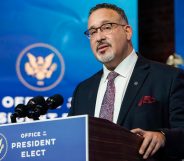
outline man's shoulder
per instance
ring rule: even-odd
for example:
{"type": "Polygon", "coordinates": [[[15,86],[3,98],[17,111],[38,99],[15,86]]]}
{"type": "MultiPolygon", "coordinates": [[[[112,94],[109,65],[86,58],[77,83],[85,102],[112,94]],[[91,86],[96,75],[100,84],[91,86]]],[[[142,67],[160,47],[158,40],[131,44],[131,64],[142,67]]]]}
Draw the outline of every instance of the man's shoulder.
{"type": "Polygon", "coordinates": [[[184,73],[184,71],[182,69],[171,66],[163,63],[151,60],[148,59],[141,56],[140,58],[141,60],[142,61],[148,64],[149,64],[151,72],[157,72],[159,75],[159,73],[162,74],[174,74],[174,75],[181,72],[182,73],[184,73]]]}

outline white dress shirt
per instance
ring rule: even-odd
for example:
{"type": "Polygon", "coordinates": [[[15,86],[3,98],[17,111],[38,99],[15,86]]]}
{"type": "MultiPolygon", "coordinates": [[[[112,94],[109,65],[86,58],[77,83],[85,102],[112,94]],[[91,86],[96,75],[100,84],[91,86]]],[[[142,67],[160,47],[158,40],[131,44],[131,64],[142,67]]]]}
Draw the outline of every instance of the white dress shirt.
{"type": "MultiPolygon", "coordinates": [[[[130,55],[125,58],[115,69],[114,71],[118,73],[119,74],[115,79],[114,81],[115,85],[115,98],[114,107],[113,122],[116,123],[117,123],[118,118],[121,106],[125,93],[126,90],[131,76],[136,63],[138,57],[134,49],[133,50],[130,55]]],[[[100,83],[97,95],[95,110],[95,117],[99,117],[102,102],[106,89],[108,80],[107,79],[108,74],[111,72],[104,66],[103,67],[103,74],[100,83]]]]}

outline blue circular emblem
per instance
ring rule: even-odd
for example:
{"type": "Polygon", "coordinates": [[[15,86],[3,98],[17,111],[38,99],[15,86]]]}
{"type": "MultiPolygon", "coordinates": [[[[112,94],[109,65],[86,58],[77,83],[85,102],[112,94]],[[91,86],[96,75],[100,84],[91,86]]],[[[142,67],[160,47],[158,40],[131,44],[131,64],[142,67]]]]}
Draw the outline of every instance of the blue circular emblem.
{"type": "Polygon", "coordinates": [[[16,64],[16,70],[19,80],[28,88],[32,90],[39,91],[44,91],[49,90],[53,88],[60,83],[64,75],[65,67],[64,61],[62,56],[60,52],[55,48],[52,46],[48,44],[42,43],[36,43],[26,47],[19,55],[16,64]]]}

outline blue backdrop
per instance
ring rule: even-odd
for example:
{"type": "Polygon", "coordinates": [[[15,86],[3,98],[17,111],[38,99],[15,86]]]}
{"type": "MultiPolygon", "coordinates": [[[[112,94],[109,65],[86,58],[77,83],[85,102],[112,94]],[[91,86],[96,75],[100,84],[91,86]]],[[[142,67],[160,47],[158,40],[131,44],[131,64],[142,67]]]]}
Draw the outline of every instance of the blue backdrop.
{"type": "MultiPolygon", "coordinates": [[[[91,0],[93,1],[82,0],[78,1],[72,0],[65,1],[61,0],[48,1],[44,0],[2,0],[0,3],[0,72],[0,124],[10,122],[9,117],[17,104],[22,103],[27,103],[30,98],[34,96],[41,95],[47,97],[57,93],[63,95],[65,100],[63,106],[53,111],[49,111],[48,115],[41,118],[48,118],[61,117],[66,115],[70,106],[71,97],[74,89],[78,83],[96,72],[101,68],[101,64],[96,61],[90,49],[89,41],[83,34],[87,27],[87,19],[89,9],[96,4],[103,2],[100,0],[91,0]]],[[[106,0],[105,2],[110,2],[118,5],[124,9],[128,17],[130,24],[133,28],[133,43],[136,50],[138,49],[137,36],[138,35],[137,0],[106,0]]],[[[19,121],[24,121],[24,119],[20,119],[19,121]]]]}
{"type": "MultiPolygon", "coordinates": [[[[174,19],[175,17],[175,48],[176,54],[180,55],[184,60],[184,44],[183,46],[184,38],[184,11],[183,9],[184,5],[184,1],[180,0],[176,0],[174,1],[175,6],[174,7],[175,15],[174,19]]],[[[184,61],[182,65],[179,66],[183,69],[184,69],[184,61]]]]}

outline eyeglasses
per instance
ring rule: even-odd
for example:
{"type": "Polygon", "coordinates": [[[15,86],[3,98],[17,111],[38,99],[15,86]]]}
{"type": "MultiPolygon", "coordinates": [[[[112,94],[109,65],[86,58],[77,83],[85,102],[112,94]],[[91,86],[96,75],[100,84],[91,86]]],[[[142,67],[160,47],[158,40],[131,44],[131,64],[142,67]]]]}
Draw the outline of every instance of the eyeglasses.
{"type": "Polygon", "coordinates": [[[113,29],[117,27],[118,26],[127,26],[123,24],[113,23],[104,23],[106,24],[102,24],[100,27],[88,29],[88,30],[83,33],[90,39],[93,39],[97,34],[98,33],[98,29],[100,29],[101,32],[106,35],[112,33],[113,29]]]}

